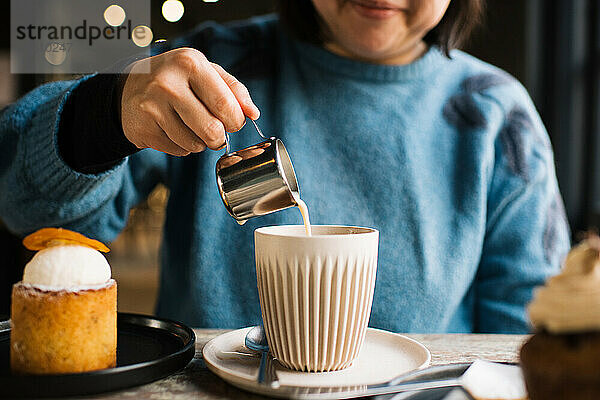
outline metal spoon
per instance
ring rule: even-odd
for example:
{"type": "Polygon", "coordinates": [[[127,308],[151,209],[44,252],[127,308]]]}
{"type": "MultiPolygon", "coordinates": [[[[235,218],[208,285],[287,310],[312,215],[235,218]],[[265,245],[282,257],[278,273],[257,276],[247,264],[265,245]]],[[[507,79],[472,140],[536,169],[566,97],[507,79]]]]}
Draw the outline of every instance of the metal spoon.
{"type": "Polygon", "coordinates": [[[269,348],[264,328],[261,324],[251,329],[247,334],[245,340],[245,346],[249,349],[260,352],[262,353],[258,377],[257,379],[258,383],[267,385],[274,388],[279,387],[279,383],[275,369],[273,358],[269,354],[269,348]]]}

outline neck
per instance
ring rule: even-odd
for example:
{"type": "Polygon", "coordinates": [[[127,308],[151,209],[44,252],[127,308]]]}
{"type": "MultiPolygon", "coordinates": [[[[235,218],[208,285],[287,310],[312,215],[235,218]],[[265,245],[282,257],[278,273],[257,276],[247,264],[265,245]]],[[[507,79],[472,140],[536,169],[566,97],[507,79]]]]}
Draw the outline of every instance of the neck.
{"type": "Polygon", "coordinates": [[[424,55],[427,51],[428,47],[425,42],[420,41],[407,50],[397,54],[382,56],[384,57],[371,57],[358,55],[333,42],[326,43],[324,47],[331,52],[340,56],[358,61],[387,65],[403,65],[411,63],[424,55]]]}

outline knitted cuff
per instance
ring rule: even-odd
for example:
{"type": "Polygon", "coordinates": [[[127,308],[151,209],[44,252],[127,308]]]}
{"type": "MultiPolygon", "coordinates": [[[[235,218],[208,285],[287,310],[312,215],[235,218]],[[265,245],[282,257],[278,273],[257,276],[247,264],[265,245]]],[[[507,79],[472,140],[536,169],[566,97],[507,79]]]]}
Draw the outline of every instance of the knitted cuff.
{"type": "Polygon", "coordinates": [[[32,120],[31,125],[21,143],[22,147],[19,152],[23,155],[24,177],[33,187],[38,189],[43,196],[47,196],[51,199],[57,199],[70,201],[83,197],[97,186],[107,180],[120,180],[122,174],[116,173],[123,168],[127,161],[123,160],[111,169],[98,174],[85,174],[75,171],[69,167],[59,155],[57,137],[61,112],[68,97],[75,87],[93,75],[82,78],[70,87],[64,94],[52,97],[40,104],[32,120]]]}

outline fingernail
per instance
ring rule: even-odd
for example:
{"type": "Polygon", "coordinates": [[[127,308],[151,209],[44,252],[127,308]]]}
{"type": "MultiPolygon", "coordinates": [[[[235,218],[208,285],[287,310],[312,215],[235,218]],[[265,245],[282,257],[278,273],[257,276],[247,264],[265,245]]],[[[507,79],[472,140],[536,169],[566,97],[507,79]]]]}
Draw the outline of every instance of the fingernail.
{"type": "Polygon", "coordinates": [[[252,114],[259,115],[260,115],[260,111],[256,105],[255,105],[253,101],[249,99],[248,101],[247,99],[246,105],[252,110],[252,114]]]}
{"type": "Polygon", "coordinates": [[[256,119],[258,119],[260,116],[260,111],[256,105],[252,104],[252,108],[254,111],[256,115],[256,119]]]}

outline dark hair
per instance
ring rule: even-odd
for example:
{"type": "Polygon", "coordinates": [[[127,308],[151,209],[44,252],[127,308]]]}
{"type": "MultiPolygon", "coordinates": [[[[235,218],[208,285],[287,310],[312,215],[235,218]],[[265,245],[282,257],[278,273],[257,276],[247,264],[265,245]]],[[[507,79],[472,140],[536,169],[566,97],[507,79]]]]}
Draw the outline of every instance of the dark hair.
{"type": "MultiPolygon", "coordinates": [[[[484,5],[484,0],[451,0],[447,10],[438,25],[425,35],[424,40],[428,45],[436,45],[448,56],[451,49],[459,47],[465,43],[474,29],[478,26],[481,21],[484,5]]],[[[326,28],[314,7],[311,0],[278,0],[278,10],[281,22],[293,36],[300,40],[315,44],[322,44],[327,38],[326,28]]]]}

